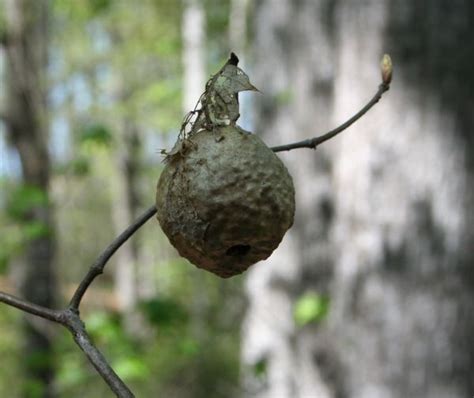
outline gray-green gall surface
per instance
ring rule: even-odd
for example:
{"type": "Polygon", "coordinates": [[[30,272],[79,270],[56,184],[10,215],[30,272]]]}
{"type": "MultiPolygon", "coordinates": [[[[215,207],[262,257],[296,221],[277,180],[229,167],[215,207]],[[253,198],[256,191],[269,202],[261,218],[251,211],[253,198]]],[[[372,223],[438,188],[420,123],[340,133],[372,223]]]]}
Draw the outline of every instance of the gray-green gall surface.
{"type": "Polygon", "coordinates": [[[197,266],[223,277],[229,277],[241,273],[253,264],[268,257],[277,247],[293,222],[295,207],[293,182],[286,168],[281,161],[258,137],[235,126],[227,126],[211,131],[203,130],[191,137],[182,154],[175,154],[167,163],[158,182],[156,202],[158,219],[163,230],[178,253],[197,266]]]}

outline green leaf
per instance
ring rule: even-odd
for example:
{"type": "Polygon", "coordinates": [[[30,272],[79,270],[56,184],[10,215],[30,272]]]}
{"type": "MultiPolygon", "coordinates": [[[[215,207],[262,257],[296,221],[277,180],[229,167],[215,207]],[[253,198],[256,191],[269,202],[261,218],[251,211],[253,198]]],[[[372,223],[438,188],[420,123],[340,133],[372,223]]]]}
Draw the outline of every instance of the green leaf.
{"type": "Polygon", "coordinates": [[[57,372],[57,382],[60,388],[76,388],[81,384],[79,383],[83,383],[87,380],[88,374],[87,369],[83,367],[79,361],[68,360],[62,362],[60,367],[57,372]]]}
{"type": "MultiPolygon", "coordinates": [[[[22,250],[24,239],[24,237],[21,224],[15,223],[10,225],[6,224],[2,226],[2,234],[0,234],[0,274],[4,273],[7,269],[9,263],[12,257],[16,254],[22,250]]],[[[0,219],[0,222],[4,221],[0,219]]]]}
{"type": "Polygon", "coordinates": [[[297,300],[294,306],[294,320],[298,326],[303,326],[312,322],[317,322],[323,320],[326,316],[329,310],[329,298],[320,295],[316,293],[306,293],[297,300]]]}
{"type": "Polygon", "coordinates": [[[80,133],[79,140],[81,144],[88,144],[92,143],[101,146],[109,147],[113,139],[112,135],[108,129],[104,125],[98,124],[92,124],[84,127],[80,133]]]}
{"type": "Polygon", "coordinates": [[[111,0],[89,0],[89,6],[93,14],[98,14],[105,11],[109,8],[111,4],[111,0]]]}
{"type": "Polygon", "coordinates": [[[99,339],[105,343],[109,343],[114,344],[122,341],[122,331],[119,323],[116,317],[101,311],[97,311],[90,314],[85,321],[89,332],[96,338],[99,339]]]}
{"type": "Polygon", "coordinates": [[[39,238],[44,237],[49,235],[50,231],[49,227],[47,225],[40,221],[31,221],[33,222],[29,222],[24,225],[23,230],[24,236],[26,240],[34,240],[39,238]]]}
{"type": "Polygon", "coordinates": [[[196,339],[189,337],[188,338],[184,338],[179,341],[179,348],[181,353],[187,356],[193,357],[200,353],[200,345],[199,343],[196,339]]]}
{"type": "Polygon", "coordinates": [[[43,190],[37,187],[28,185],[22,185],[12,191],[8,199],[6,210],[9,217],[16,221],[24,221],[25,218],[32,209],[38,206],[44,206],[48,203],[47,194],[43,190]]]}
{"type": "Polygon", "coordinates": [[[5,274],[8,266],[9,260],[10,262],[10,257],[9,253],[6,252],[2,250],[1,252],[0,250],[0,275],[5,274]]]}
{"type": "Polygon", "coordinates": [[[161,326],[173,325],[177,323],[184,323],[187,319],[187,314],[184,308],[179,303],[172,299],[164,298],[154,298],[140,303],[140,307],[150,323],[161,326]]]}
{"type": "Polygon", "coordinates": [[[260,378],[266,375],[267,371],[267,360],[266,358],[262,358],[253,365],[253,372],[255,376],[260,378]]]}
{"type": "Polygon", "coordinates": [[[30,398],[39,398],[44,397],[45,391],[45,385],[40,380],[36,379],[30,379],[25,381],[24,380],[22,387],[23,391],[23,395],[22,396],[30,398]]]}
{"type": "Polygon", "coordinates": [[[149,375],[149,370],[147,366],[144,361],[136,357],[123,357],[114,362],[113,368],[114,368],[116,372],[121,378],[129,380],[145,380],[149,375]]]}
{"type": "Polygon", "coordinates": [[[78,177],[82,177],[88,175],[90,172],[90,161],[84,157],[79,157],[79,158],[72,160],[70,164],[72,173],[76,176],[78,177]]]}
{"type": "Polygon", "coordinates": [[[176,96],[180,94],[180,88],[179,83],[175,80],[168,79],[162,81],[153,83],[143,90],[141,94],[143,101],[153,104],[162,104],[173,101],[176,96]]]}

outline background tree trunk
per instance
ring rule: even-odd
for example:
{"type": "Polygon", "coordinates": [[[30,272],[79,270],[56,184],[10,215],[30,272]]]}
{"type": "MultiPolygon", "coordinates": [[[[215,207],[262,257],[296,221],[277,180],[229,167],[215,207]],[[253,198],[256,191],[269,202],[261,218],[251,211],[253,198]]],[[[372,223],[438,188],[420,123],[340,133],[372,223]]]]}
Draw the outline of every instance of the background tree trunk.
{"type": "MultiPolygon", "coordinates": [[[[298,329],[293,322],[293,302],[309,291],[322,295],[327,294],[332,270],[331,246],[328,233],[332,215],[332,197],[330,175],[330,144],[316,151],[301,151],[280,155],[294,179],[296,190],[296,206],[295,223],[279,247],[269,259],[251,268],[247,280],[249,303],[243,334],[243,362],[249,365],[244,373],[245,388],[251,396],[266,397],[328,397],[327,387],[319,381],[322,377],[312,358],[312,345],[319,344],[318,329],[298,329]]],[[[268,145],[302,140],[330,127],[329,115],[332,109],[334,69],[334,52],[333,9],[331,1],[267,1],[259,2],[255,10],[255,71],[251,78],[263,94],[257,101],[255,133],[261,134],[268,145]]]]}
{"type": "MultiPolygon", "coordinates": [[[[183,51],[182,56],[184,80],[183,85],[183,115],[193,110],[205,87],[206,81],[206,63],[205,40],[206,33],[205,28],[205,14],[201,0],[187,0],[183,9],[182,24],[182,33],[183,51]]],[[[202,293],[201,288],[193,289],[191,302],[192,308],[191,332],[193,336],[197,341],[202,342],[206,336],[205,330],[207,315],[209,304],[207,295],[202,293]]],[[[197,272],[194,274],[195,286],[205,286],[205,277],[203,273],[197,272]]]]}
{"type": "Polygon", "coordinates": [[[200,0],[186,0],[184,10],[183,8],[182,27],[183,55],[182,54],[184,73],[183,110],[185,114],[190,111],[193,110],[204,89],[206,81],[205,42],[205,16],[203,7],[200,0]]]}
{"type": "Polygon", "coordinates": [[[442,1],[419,2],[400,1],[395,8],[392,1],[365,1],[363,10],[357,3],[343,2],[338,10],[339,62],[335,101],[336,118],[341,119],[364,100],[376,80],[378,72],[374,61],[385,51],[392,53],[396,67],[393,89],[377,109],[341,138],[334,169],[336,216],[334,227],[336,245],[341,248],[336,264],[336,276],[333,287],[334,302],[330,328],[341,363],[345,392],[352,397],[466,397],[473,394],[473,358],[474,305],[472,267],[474,239],[472,227],[474,206],[472,189],[473,173],[473,116],[466,104],[472,104],[473,94],[464,88],[473,84],[474,51],[468,42],[474,33],[473,5],[465,0],[448,4],[442,1]]]}
{"type": "Polygon", "coordinates": [[[242,61],[245,54],[247,45],[247,20],[249,4],[249,0],[233,0],[230,2],[229,23],[229,45],[231,50],[237,54],[240,60],[239,66],[243,69],[245,68],[245,62],[242,61]]]}
{"type": "MultiPolygon", "coordinates": [[[[139,178],[141,163],[141,138],[138,128],[133,120],[126,115],[117,126],[118,135],[117,144],[118,148],[115,152],[114,157],[117,172],[114,173],[112,193],[112,216],[117,236],[123,232],[136,218],[139,212],[139,178]]],[[[125,330],[136,337],[144,334],[144,322],[136,307],[141,295],[141,287],[140,280],[144,270],[140,270],[138,239],[135,235],[116,253],[117,266],[114,270],[114,282],[115,298],[122,313],[125,330]]],[[[152,283],[153,279],[151,277],[148,283],[152,283]]]]}
{"type": "MultiPolygon", "coordinates": [[[[6,106],[7,134],[10,141],[17,150],[21,161],[23,179],[27,192],[39,194],[42,199],[33,202],[24,215],[24,222],[38,227],[38,233],[31,237],[27,244],[24,275],[21,293],[24,298],[42,306],[54,308],[54,294],[57,290],[53,269],[54,247],[54,229],[51,204],[49,199],[50,163],[47,142],[48,123],[45,86],[47,59],[47,34],[48,2],[44,0],[33,1],[13,0],[5,0],[6,28],[6,106]]],[[[34,391],[42,391],[39,396],[48,397],[52,396],[53,367],[51,345],[46,326],[39,320],[32,320],[28,317],[25,323],[25,364],[29,379],[25,386],[26,397],[34,391]]]]}
{"type": "MultiPolygon", "coordinates": [[[[139,210],[139,193],[138,184],[141,156],[141,139],[138,129],[133,120],[126,117],[117,125],[118,135],[118,147],[115,153],[115,163],[117,170],[113,183],[112,213],[117,235],[126,229],[136,218],[139,210]]],[[[116,255],[117,266],[114,272],[114,279],[115,296],[118,301],[120,310],[131,316],[139,297],[139,285],[138,262],[139,252],[136,238],[131,238],[116,255]]],[[[128,331],[133,329],[134,318],[133,316],[126,322],[128,331]]]]}
{"type": "Polygon", "coordinates": [[[399,2],[368,0],[363,2],[309,1],[262,1],[256,11],[256,84],[266,94],[257,113],[259,120],[256,130],[271,144],[309,137],[345,120],[371,97],[379,80],[378,61],[384,51],[393,54],[395,75],[392,91],[372,112],[339,138],[317,150],[282,155],[295,180],[297,197],[296,223],[270,261],[253,267],[248,276],[249,307],[243,337],[243,356],[246,363],[254,366],[254,376],[245,378],[250,396],[273,397],[466,397],[472,395],[474,356],[474,306],[472,269],[474,240],[472,228],[474,215],[473,194],[473,135],[472,96],[474,53],[469,41],[473,34],[473,5],[466,1],[399,2]],[[300,292],[305,290],[330,295],[329,319],[296,328],[292,312],[300,292]]]}

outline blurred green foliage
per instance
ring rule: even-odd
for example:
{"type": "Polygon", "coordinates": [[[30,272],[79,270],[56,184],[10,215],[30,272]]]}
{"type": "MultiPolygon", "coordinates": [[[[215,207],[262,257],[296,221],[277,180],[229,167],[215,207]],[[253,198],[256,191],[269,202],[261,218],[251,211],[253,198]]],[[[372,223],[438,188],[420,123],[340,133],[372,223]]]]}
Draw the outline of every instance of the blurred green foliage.
{"type": "Polygon", "coordinates": [[[38,238],[45,236],[50,233],[49,229],[43,222],[31,219],[31,213],[36,209],[46,205],[48,201],[47,193],[36,187],[25,185],[12,181],[3,178],[0,182],[0,188],[4,193],[0,201],[0,224],[2,227],[2,232],[0,235],[0,274],[5,273],[8,265],[12,258],[23,250],[25,243],[38,238]]]}
{"type": "Polygon", "coordinates": [[[18,356],[18,352],[21,346],[21,336],[18,332],[20,325],[21,313],[15,309],[3,306],[0,311],[0,356],[2,365],[0,368],[0,397],[19,397],[22,386],[20,382],[11,382],[14,380],[18,381],[22,379],[20,363],[18,356]]]}
{"type": "Polygon", "coordinates": [[[276,104],[280,106],[284,106],[290,104],[294,98],[294,94],[292,90],[290,89],[286,89],[288,90],[282,90],[275,94],[273,98],[276,104]]]}
{"type": "MultiPolygon", "coordinates": [[[[113,204],[116,199],[118,180],[123,171],[117,167],[117,153],[124,150],[127,126],[132,126],[139,134],[137,193],[144,208],[153,202],[155,186],[162,164],[157,152],[160,147],[173,141],[178,132],[182,117],[182,67],[181,18],[185,2],[166,0],[86,0],[82,1],[53,0],[51,4],[49,104],[51,120],[62,119],[66,123],[58,138],[67,143],[65,152],[53,160],[50,197],[34,187],[20,186],[15,178],[0,180],[0,274],[14,273],[13,260],[22,253],[25,242],[49,232],[39,223],[28,222],[28,212],[52,200],[56,227],[57,273],[64,294],[59,300],[64,302],[90,265],[115,236],[113,204]]],[[[119,313],[98,299],[83,310],[86,328],[116,371],[131,387],[137,396],[206,397],[239,397],[239,335],[244,303],[240,277],[225,281],[204,273],[178,257],[154,221],[150,221],[133,237],[141,257],[140,267],[151,267],[155,293],[142,298],[134,313],[140,326],[140,334],[132,333],[126,326],[128,314],[119,313]]],[[[112,396],[111,392],[74,343],[68,332],[53,325],[57,374],[55,386],[59,397],[112,396]]],[[[0,397],[21,397],[21,385],[29,389],[28,398],[38,395],[41,387],[23,377],[21,367],[21,315],[16,309],[0,309],[0,358],[9,365],[0,369],[0,397]]],[[[215,71],[229,52],[227,40],[229,1],[205,0],[208,37],[206,41],[208,71],[215,71]]],[[[104,275],[91,288],[91,297],[95,289],[104,290],[113,301],[113,271],[116,264],[113,258],[104,275]]],[[[56,137],[52,137],[50,147],[54,149],[56,137]]]]}
{"type": "Polygon", "coordinates": [[[38,187],[20,184],[12,188],[7,195],[6,213],[13,221],[23,222],[28,218],[28,214],[36,207],[46,205],[48,201],[47,194],[38,187]]]}
{"type": "Polygon", "coordinates": [[[256,377],[260,378],[264,378],[267,372],[267,368],[268,362],[265,358],[263,358],[259,360],[253,365],[253,372],[256,377]]]}
{"type": "Polygon", "coordinates": [[[187,321],[188,315],[183,307],[177,302],[171,298],[157,297],[141,302],[140,307],[150,324],[155,325],[158,327],[173,327],[177,324],[182,323],[187,321]]]}
{"type": "Polygon", "coordinates": [[[101,145],[106,147],[112,144],[113,137],[111,133],[104,125],[98,124],[90,124],[82,128],[79,134],[79,142],[83,145],[91,144],[96,145],[101,145]]]}
{"type": "Polygon", "coordinates": [[[309,292],[301,296],[295,301],[293,314],[295,322],[297,325],[301,327],[313,322],[318,322],[326,318],[327,314],[328,314],[330,302],[328,297],[320,295],[314,292],[309,292]]]}

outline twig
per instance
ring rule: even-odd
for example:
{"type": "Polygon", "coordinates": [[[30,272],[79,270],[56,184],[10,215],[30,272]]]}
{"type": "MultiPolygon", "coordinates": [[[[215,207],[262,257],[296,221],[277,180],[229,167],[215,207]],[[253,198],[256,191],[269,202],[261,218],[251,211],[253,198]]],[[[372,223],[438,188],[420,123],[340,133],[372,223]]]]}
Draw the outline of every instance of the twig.
{"type": "Polygon", "coordinates": [[[97,259],[91,267],[86,275],[77,288],[69,304],[69,308],[75,311],[78,311],[79,306],[84,295],[90,285],[98,275],[102,274],[105,266],[111,257],[132,235],[156,213],[156,207],[153,205],[148,209],[132,224],[113,241],[97,259]]]}
{"type": "Polygon", "coordinates": [[[92,342],[90,337],[86,331],[84,324],[80,318],[79,313],[71,309],[63,311],[62,323],[69,329],[73,336],[74,341],[85,354],[94,367],[118,398],[133,398],[134,395],[127,386],[120,378],[110,366],[105,358],[92,342]]]}
{"type": "Polygon", "coordinates": [[[6,293],[0,291],[0,301],[6,304],[21,310],[30,314],[35,315],[40,317],[54,322],[61,323],[61,311],[59,311],[40,306],[6,293]]]}
{"type": "Polygon", "coordinates": [[[378,90],[372,99],[357,113],[352,117],[338,127],[320,136],[289,144],[272,147],[271,149],[275,152],[287,151],[300,148],[305,148],[316,149],[317,146],[339,134],[350,126],[359,119],[375,105],[381,98],[384,93],[389,90],[389,83],[380,83],[378,90]]]}
{"type": "Polygon", "coordinates": [[[113,370],[108,363],[99,350],[95,347],[85,329],[84,325],[79,316],[79,313],[70,309],[60,310],[54,310],[37,305],[0,291],[0,301],[6,304],[28,313],[62,325],[68,329],[71,333],[75,342],[85,354],[93,366],[116,395],[120,398],[134,398],[133,394],[126,385],[113,370]]]}
{"type": "Polygon", "coordinates": [[[148,209],[132,224],[109,245],[93,264],[73,295],[68,308],[61,310],[54,310],[37,305],[0,291],[0,301],[23,311],[60,324],[67,328],[72,334],[75,342],[85,354],[93,366],[115,394],[120,398],[132,398],[135,396],[110,366],[102,354],[92,342],[80,317],[79,308],[83,295],[96,277],[102,273],[106,264],[113,254],[147,221],[156,213],[156,208],[153,206],[148,209]]]}
{"type": "MultiPolygon", "coordinates": [[[[134,398],[133,394],[111,367],[101,353],[92,342],[80,317],[79,307],[83,297],[89,287],[98,275],[102,274],[107,262],[118,249],[158,211],[154,205],[148,209],[132,224],[109,245],[93,264],[86,275],[80,283],[73,295],[67,308],[63,310],[54,310],[37,305],[0,291],[0,301],[6,304],[26,312],[62,325],[72,333],[74,340],[104,380],[119,398],[134,398]]],[[[378,102],[384,93],[389,90],[392,73],[392,67],[390,57],[385,55],[382,60],[381,68],[382,74],[382,83],[374,97],[356,114],[343,124],[323,135],[310,139],[294,143],[270,148],[275,152],[285,151],[300,148],[310,148],[314,149],[320,144],[332,138],[350,126],[361,117],[378,102]]]]}

